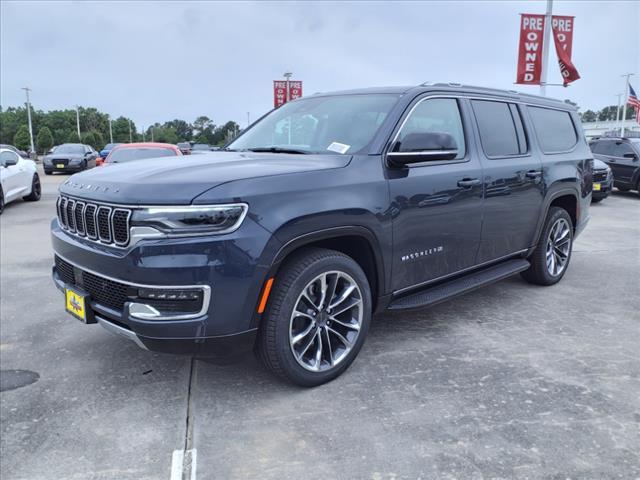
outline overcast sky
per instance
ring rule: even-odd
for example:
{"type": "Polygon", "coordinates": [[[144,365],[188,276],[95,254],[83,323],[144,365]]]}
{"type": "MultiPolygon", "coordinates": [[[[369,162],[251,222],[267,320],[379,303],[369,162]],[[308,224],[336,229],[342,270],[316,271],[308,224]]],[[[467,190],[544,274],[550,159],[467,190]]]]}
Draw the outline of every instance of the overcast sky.
{"type": "MultiPolygon", "coordinates": [[[[538,93],[539,87],[513,85],[516,73],[519,13],[544,13],[546,2],[527,1],[513,2],[294,2],[120,2],[4,1],[0,2],[0,102],[3,108],[24,103],[23,85],[31,86],[33,107],[45,110],[70,108],[76,104],[95,107],[114,116],[130,116],[140,127],[177,118],[193,121],[197,115],[207,115],[217,123],[232,119],[244,126],[249,111],[253,120],[273,107],[272,82],[288,70],[304,83],[304,93],[383,85],[413,85],[428,81],[451,81],[538,93]]],[[[573,60],[582,77],[569,88],[548,87],[548,96],[574,100],[585,110],[616,103],[615,94],[623,91],[622,73],[636,72],[632,82],[640,92],[640,1],[554,1],[554,14],[575,16],[573,60]]],[[[561,83],[553,45],[549,82],[561,83]]]]}

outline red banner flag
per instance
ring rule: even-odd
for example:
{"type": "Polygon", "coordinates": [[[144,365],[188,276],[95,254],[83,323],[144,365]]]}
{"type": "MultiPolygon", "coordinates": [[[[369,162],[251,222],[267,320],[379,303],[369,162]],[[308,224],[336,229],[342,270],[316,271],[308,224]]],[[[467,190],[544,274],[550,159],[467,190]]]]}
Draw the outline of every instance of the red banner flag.
{"type": "Polygon", "coordinates": [[[572,44],[574,21],[574,17],[570,16],[554,16],[552,18],[552,28],[557,55],[561,73],[563,78],[563,82],[565,86],[581,77],[571,61],[572,44]]]}
{"type": "Polygon", "coordinates": [[[545,15],[529,14],[521,14],[521,24],[519,46],[518,66],[516,83],[520,84],[539,85],[541,77],[543,42],[544,33],[545,15]]]}
{"type": "Polygon", "coordinates": [[[287,81],[274,81],[274,108],[277,108],[286,103],[287,100],[286,95],[287,81]]]}
{"type": "Polygon", "coordinates": [[[289,84],[289,99],[292,100],[302,97],[302,81],[290,81],[289,84]]]}

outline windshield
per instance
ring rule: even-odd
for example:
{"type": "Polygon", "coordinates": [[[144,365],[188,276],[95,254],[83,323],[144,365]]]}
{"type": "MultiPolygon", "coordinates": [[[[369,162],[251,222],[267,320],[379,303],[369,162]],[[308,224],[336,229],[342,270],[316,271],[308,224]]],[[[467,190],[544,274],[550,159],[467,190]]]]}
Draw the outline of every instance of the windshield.
{"type": "Polygon", "coordinates": [[[283,151],[293,153],[327,153],[352,154],[363,148],[372,140],[378,129],[397,100],[399,95],[389,94],[356,94],[322,97],[312,97],[289,103],[273,111],[228,146],[229,150],[283,151]]]}
{"type": "Polygon", "coordinates": [[[121,145],[117,143],[109,143],[104,146],[103,150],[110,150],[117,146],[117,145],[121,145]]]}
{"type": "Polygon", "coordinates": [[[67,144],[65,145],[61,145],[55,148],[55,153],[74,154],[84,154],[84,149],[83,145],[75,144],[67,144]]]}
{"type": "Polygon", "coordinates": [[[148,158],[161,157],[176,156],[176,154],[173,150],[165,148],[120,148],[118,149],[113,149],[107,159],[107,163],[121,163],[148,158]]]}

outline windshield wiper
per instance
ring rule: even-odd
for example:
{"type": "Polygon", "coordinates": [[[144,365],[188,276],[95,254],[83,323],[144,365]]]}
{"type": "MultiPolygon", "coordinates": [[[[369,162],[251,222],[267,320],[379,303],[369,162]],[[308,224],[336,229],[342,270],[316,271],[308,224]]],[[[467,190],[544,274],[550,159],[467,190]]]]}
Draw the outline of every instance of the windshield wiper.
{"type": "Polygon", "coordinates": [[[249,151],[254,152],[264,152],[277,153],[298,154],[309,154],[309,152],[304,150],[292,148],[282,147],[277,147],[274,146],[270,147],[259,147],[246,149],[249,151]]]}

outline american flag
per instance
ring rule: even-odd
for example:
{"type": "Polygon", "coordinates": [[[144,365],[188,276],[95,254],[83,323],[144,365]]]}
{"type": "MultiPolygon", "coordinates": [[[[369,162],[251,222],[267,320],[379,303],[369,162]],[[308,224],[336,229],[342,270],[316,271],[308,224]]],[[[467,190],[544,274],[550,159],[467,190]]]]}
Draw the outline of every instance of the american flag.
{"type": "Polygon", "coordinates": [[[636,115],[636,120],[640,125],[640,101],[631,85],[629,85],[629,94],[627,102],[634,110],[636,115]]]}

